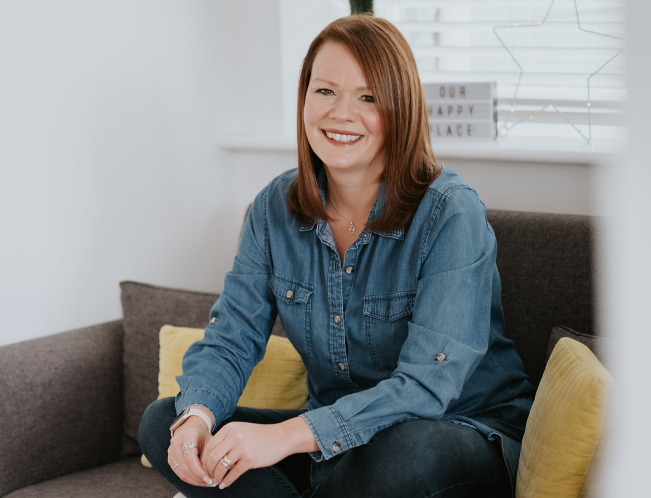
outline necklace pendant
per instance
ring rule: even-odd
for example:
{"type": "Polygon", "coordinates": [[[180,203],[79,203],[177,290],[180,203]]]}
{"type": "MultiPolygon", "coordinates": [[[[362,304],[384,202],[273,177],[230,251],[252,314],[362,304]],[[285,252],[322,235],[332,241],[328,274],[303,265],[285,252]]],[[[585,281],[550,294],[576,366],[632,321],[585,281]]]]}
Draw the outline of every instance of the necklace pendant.
{"type": "Polygon", "coordinates": [[[354,226],[352,222],[351,223],[351,224],[349,228],[348,228],[350,233],[354,233],[356,230],[356,228],[354,226]]]}

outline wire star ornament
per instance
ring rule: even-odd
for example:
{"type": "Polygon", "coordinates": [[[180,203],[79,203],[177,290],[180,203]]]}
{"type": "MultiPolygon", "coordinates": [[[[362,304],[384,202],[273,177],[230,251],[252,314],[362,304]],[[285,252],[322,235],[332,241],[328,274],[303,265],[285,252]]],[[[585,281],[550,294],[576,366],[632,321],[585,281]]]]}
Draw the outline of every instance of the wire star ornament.
{"type": "MultiPolygon", "coordinates": [[[[514,62],[518,66],[519,71],[513,97],[511,101],[509,117],[500,128],[500,131],[505,130],[507,134],[513,127],[522,122],[532,119],[534,115],[540,114],[549,108],[553,108],[557,112],[576,130],[587,143],[591,145],[592,135],[591,118],[590,80],[623,52],[624,48],[621,49],[587,77],[587,96],[586,105],[588,109],[588,137],[553,103],[545,105],[537,111],[533,112],[527,117],[515,121],[509,126],[511,113],[513,113],[518,90],[523,76],[524,70],[512,52],[499,34],[497,30],[520,28],[535,28],[543,26],[547,20],[556,0],[552,0],[546,13],[541,21],[536,23],[513,23],[506,25],[493,26],[493,32],[514,62]]],[[[573,0],[577,26],[580,31],[623,41],[623,38],[612,35],[583,28],[581,25],[577,0],[573,0]]]]}

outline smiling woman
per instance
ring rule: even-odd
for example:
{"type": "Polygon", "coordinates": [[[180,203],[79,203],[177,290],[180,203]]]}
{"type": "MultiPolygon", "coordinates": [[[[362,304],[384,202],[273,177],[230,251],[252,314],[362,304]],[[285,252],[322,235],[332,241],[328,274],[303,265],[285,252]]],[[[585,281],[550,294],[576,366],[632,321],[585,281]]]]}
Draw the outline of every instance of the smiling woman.
{"type": "Polygon", "coordinates": [[[142,419],[138,441],[152,465],[188,497],[374,497],[461,496],[506,497],[513,494],[521,441],[534,392],[511,340],[505,338],[495,238],[476,192],[452,171],[438,166],[431,149],[423,91],[412,53],[397,29],[388,22],[365,14],[333,21],[312,43],[303,63],[298,94],[298,167],[275,178],[256,198],[247,217],[233,271],[228,274],[203,339],[190,346],[184,358],[178,398],[164,398],[150,405],[142,419]],[[276,316],[307,367],[309,400],[303,409],[263,410],[235,406],[255,365],[262,359],[276,316]]]}
{"type": "MultiPolygon", "coordinates": [[[[440,171],[431,148],[427,109],[415,60],[407,42],[392,24],[382,19],[362,15],[338,20],[326,27],[312,43],[305,58],[299,80],[297,126],[299,169],[298,179],[290,192],[289,209],[297,219],[307,224],[316,219],[333,219],[324,212],[316,184],[316,173],[321,163],[340,170],[345,165],[348,171],[346,184],[350,185],[351,176],[358,176],[360,160],[370,166],[365,173],[369,181],[384,181],[387,210],[369,227],[382,231],[392,231],[408,224],[425,191],[440,171]],[[352,137],[362,135],[351,143],[356,147],[343,146],[340,150],[332,147],[346,142],[336,138],[337,134],[352,137]]],[[[336,205],[342,205],[351,218],[355,215],[343,199],[336,205]]],[[[355,195],[351,199],[358,207],[360,199],[355,195]]]]}

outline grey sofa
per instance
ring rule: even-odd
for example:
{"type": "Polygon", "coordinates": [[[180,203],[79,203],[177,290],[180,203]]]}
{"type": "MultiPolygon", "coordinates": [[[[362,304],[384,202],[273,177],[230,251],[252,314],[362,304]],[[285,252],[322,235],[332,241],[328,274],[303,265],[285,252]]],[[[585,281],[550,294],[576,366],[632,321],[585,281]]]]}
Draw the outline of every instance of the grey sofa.
{"type": "MultiPolygon", "coordinates": [[[[205,328],[209,310],[218,295],[159,287],[131,282],[121,282],[124,319],[7,346],[0,347],[0,497],[22,498],[79,497],[108,498],[148,498],[173,497],[176,491],[154,471],[141,465],[137,434],[140,417],[147,405],[157,398],[158,332],[163,324],[205,328]]],[[[502,279],[502,293],[507,335],[514,340],[531,379],[537,386],[545,367],[553,326],[570,327],[556,330],[552,342],[562,335],[574,335],[571,329],[581,332],[574,338],[590,340],[595,333],[593,299],[593,220],[588,217],[500,211],[488,211],[488,218],[498,238],[498,265],[502,279]]],[[[283,334],[277,323],[274,332],[283,334]]]]}

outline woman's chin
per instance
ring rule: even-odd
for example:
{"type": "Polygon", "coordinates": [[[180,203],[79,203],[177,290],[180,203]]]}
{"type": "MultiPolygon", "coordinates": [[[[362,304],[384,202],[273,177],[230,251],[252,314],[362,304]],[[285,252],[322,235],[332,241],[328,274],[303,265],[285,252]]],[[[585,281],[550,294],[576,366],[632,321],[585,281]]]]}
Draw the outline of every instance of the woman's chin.
{"type": "Polygon", "coordinates": [[[325,160],[324,163],[330,172],[339,171],[343,172],[346,171],[353,171],[361,168],[360,167],[359,163],[353,162],[329,161],[325,160]]]}

